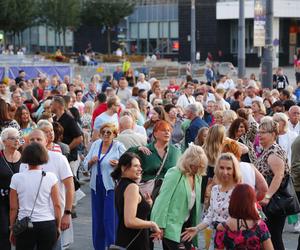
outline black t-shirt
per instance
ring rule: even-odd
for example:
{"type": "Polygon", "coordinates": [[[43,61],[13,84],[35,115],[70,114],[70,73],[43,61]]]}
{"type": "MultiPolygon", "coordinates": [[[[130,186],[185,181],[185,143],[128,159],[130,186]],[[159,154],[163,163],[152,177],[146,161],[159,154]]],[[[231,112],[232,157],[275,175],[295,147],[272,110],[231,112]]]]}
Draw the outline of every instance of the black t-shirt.
{"type": "Polygon", "coordinates": [[[6,160],[2,151],[0,153],[0,198],[1,200],[5,199],[8,203],[8,198],[10,186],[11,179],[13,175],[14,174],[19,172],[20,160],[19,161],[15,163],[11,163],[6,160]]]}
{"type": "MultiPolygon", "coordinates": [[[[60,123],[64,129],[63,139],[62,142],[69,145],[73,140],[74,139],[82,135],[82,132],[80,128],[73,117],[65,112],[64,113],[58,120],[56,119],[58,118],[54,117],[54,120],[60,123]]],[[[78,152],[78,147],[75,147],[75,148],[71,150],[68,159],[70,161],[75,161],[77,160],[78,152]]]]}

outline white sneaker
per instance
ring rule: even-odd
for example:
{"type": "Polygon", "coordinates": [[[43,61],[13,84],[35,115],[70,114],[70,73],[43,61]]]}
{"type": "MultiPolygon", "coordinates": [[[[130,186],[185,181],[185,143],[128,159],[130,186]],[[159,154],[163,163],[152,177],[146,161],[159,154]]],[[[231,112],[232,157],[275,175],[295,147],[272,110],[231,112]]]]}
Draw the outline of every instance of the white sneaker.
{"type": "Polygon", "coordinates": [[[294,225],[294,231],[296,232],[300,232],[300,222],[299,221],[295,224],[294,225]]]}

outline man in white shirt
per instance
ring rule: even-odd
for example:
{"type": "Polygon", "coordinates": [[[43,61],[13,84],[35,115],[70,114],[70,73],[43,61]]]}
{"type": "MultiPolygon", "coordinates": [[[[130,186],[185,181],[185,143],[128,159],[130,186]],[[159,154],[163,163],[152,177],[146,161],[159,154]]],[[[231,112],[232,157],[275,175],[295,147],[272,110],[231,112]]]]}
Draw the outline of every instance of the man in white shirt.
{"type": "Polygon", "coordinates": [[[129,88],[128,87],[128,83],[126,79],[127,78],[121,77],[118,84],[119,86],[120,87],[116,90],[116,94],[120,99],[121,103],[124,105],[126,105],[127,101],[132,97],[132,94],[129,88]]]}
{"type": "Polygon", "coordinates": [[[107,111],[103,112],[103,113],[96,117],[94,124],[93,131],[93,140],[97,139],[100,136],[98,136],[101,126],[105,123],[112,123],[116,125],[117,128],[118,126],[118,113],[120,106],[120,101],[118,97],[116,96],[108,98],[107,103],[107,111]]]}
{"type": "Polygon", "coordinates": [[[252,102],[255,100],[260,101],[258,102],[263,102],[263,99],[259,96],[256,95],[256,88],[257,88],[256,84],[251,82],[247,87],[246,90],[247,95],[245,99],[244,100],[244,104],[246,107],[250,107],[252,106],[252,102]]]}
{"type": "MultiPolygon", "coordinates": [[[[42,170],[53,173],[57,176],[58,180],[60,195],[61,205],[63,213],[61,221],[61,229],[62,231],[60,241],[57,242],[56,250],[60,250],[66,247],[73,242],[73,230],[71,214],[72,207],[74,196],[74,188],[73,175],[69,164],[65,156],[60,153],[56,152],[48,151],[49,160],[46,164],[42,165],[42,170]]],[[[42,130],[36,129],[29,134],[29,139],[30,143],[35,142],[39,143],[46,148],[47,142],[46,136],[42,130]]],[[[20,164],[20,172],[27,171],[29,166],[26,164],[20,164]]]]}
{"type": "Polygon", "coordinates": [[[147,137],[141,134],[134,131],[133,128],[134,125],[133,120],[130,116],[126,115],[122,117],[121,116],[119,124],[120,128],[120,133],[116,139],[117,140],[121,142],[125,146],[126,150],[130,148],[130,147],[139,146],[145,146],[147,143],[147,137]]]}
{"type": "Polygon", "coordinates": [[[185,109],[189,104],[194,104],[196,101],[194,97],[193,98],[194,88],[194,84],[190,82],[189,82],[185,84],[185,87],[184,94],[183,94],[178,98],[177,105],[180,106],[185,109]]]}
{"type": "Polygon", "coordinates": [[[140,89],[144,89],[144,90],[148,91],[152,88],[151,87],[150,83],[145,80],[145,75],[142,73],[140,73],[139,76],[139,81],[138,81],[136,86],[140,89]]]}
{"type": "Polygon", "coordinates": [[[288,112],[289,120],[288,124],[289,130],[296,132],[297,136],[298,135],[300,134],[300,107],[296,105],[295,105],[291,107],[290,108],[288,112]]]}

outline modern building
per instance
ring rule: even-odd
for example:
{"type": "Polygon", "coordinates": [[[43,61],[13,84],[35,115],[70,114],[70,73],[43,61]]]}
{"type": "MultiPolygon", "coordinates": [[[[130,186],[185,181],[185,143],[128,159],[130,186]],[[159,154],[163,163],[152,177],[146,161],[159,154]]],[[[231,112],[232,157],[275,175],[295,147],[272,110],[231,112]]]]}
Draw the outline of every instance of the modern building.
{"type": "Polygon", "coordinates": [[[140,0],[133,14],[126,18],[126,27],[127,33],[126,35],[127,49],[130,53],[150,55],[155,54],[158,56],[176,58],[178,58],[178,53],[179,49],[178,45],[179,39],[178,4],[178,0],[140,0]]]}
{"type": "MultiPolygon", "coordinates": [[[[127,20],[127,39],[131,53],[144,54],[149,55],[157,53],[164,57],[169,57],[183,61],[190,61],[191,33],[191,4],[192,0],[169,0],[161,1],[149,0],[147,1],[141,1],[137,6],[135,11],[127,20]]],[[[201,60],[205,60],[209,51],[217,60],[230,61],[237,64],[238,42],[238,34],[239,0],[195,0],[196,12],[196,51],[201,53],[201,60]]],[[[273,35],[274,66],[292,64],[294,55],[300,48],[300,0],[273,0],[274,4],[273,35]]],[[[245,24],[246,66],[258,66],[260,62],[259,49],[253,46],[254,32],[254,0],[245,0],[245,24]]]]}

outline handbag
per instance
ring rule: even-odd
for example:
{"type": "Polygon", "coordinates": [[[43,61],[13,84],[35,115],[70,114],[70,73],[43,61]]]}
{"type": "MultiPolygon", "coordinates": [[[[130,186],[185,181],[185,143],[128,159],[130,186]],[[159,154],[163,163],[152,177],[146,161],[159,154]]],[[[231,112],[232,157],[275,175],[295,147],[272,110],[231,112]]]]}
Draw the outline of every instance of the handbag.
{"type": "Polygon", "coordinates": [[[142,231],[142,229],[139,230],[139,231],[135,236],[129,243],[125,248],[120,246],[114,245],[110,245],[108,249],[109,250],[125,250],[129,248],[132,244],[138,237],[141,233],[142,231]]]}
{"type": "Polygon", "coordinates": [[[28,229],[29,229],[33,228],[33,224],[31,220],[31,219],[35,206],[39,193],[43,179],[44,176],[46,176],[46,174],[43,170],[42,172],[42,176],[39,185],[36,197],[35,198],[34,204],[32,209],[30,215],[25,217],[20,220],[16,220],[16,221],[12,228],[13,234],[14,236],[18,236],[19,235],[28,229]]]}
{"type": "Polygon", "coordinates": [[[158,178],[164,166],[168,155],[169,150],[169,146],[165,155],[162,162],[156,174],[154,179],[149,180],[145,182],[138,183],[140,191],[144,197],[147,193],[150,194],[152,197],[152,199],[155,199],[159,193],[160,188],[162,184],[163,180],[158,178]]]}
{"type": "MultiPolygon", "coordinates": [[[[290,175],[287,175],[282,181],[280,186],[276,192],[271,198],[267,206],[263,208],[264,212],[273,216],[286,216],[296,214],[300,212],[300,207],[298,199],[296,195],[292,178],[290,175]]],[[[271,181],[267,181],[270,186],[271,181]]]]}

